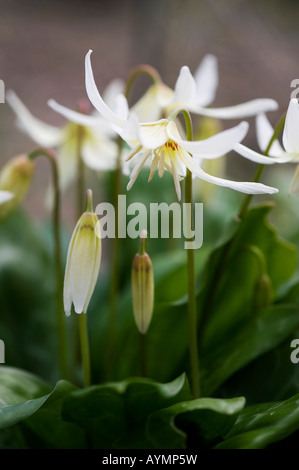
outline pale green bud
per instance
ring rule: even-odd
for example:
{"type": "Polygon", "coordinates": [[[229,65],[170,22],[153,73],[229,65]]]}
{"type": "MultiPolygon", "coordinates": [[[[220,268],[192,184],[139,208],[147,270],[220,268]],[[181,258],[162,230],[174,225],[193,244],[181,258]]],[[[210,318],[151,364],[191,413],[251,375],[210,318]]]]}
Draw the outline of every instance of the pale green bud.
{"type": "Polygon", "coordinates": [[[0,217],[2,218],[6,216],[16,208],[21,203],[25,196],[30,185],[35,167],[35,165],[33,161],[29,159],[27,155],[23,154],[10,159],[2,169],[0,173],[0,190],[12,193],[14,197],[0,205],[0,217]]]}
{"type": "Polygon", "coordinates": [[[133,311],[136,324],[140,333],[145,334],[149,327],[152,318],[154,303],[154,277],[152,263],[150,257],[145,251],[145,236],[141,237],[140,252],[135,255],[132,266],[132,291],[133,311]]]}
{"type": "Polygon", "coordinates": [[[269,307],[273,302],[273,292],[272,283],[270,278],[267,274],[263,274],[257,281],[255,285],[254,298],[254,306],[257,310],[269,307]]]}
{"type": "Polygon", "coordinates": [[[88,203],[87,208],[78,221],[71,238],[68,250],[64,284],[64,307],[66,315],[70,315],[72,303],[76,313],[86,313],[90,301],[96,284],[100,268],[101,256],[101,241],[99,229],[98,218],[92,209],[91,196],[91,190],[88,194],[88,203]]]}

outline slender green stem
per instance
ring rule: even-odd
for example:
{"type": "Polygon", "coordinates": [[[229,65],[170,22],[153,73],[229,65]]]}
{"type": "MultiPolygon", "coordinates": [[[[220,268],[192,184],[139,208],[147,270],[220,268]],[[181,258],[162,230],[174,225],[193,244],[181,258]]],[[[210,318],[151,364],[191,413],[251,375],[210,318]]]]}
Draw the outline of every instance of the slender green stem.
{"type": "MultiPolygon", "coordinates": [[[[201,341],[210,312],[212,303],[213,295],[216,291],[226,267],[227,261],[233,256],[237,234],[228,242],[226,251],[223,250],[217,261],[217,266],[214,267],[214,271],[217,275],[209,279],[206,289],[205,296],[203,302],[203,314],[200,321],[198,335],[199,341],[201,341]]],[[[264,153],[265,156],[268,156],[273,143],[278,137],[284,126],[286,113],[284,113],[275,126],[273,134],[264,153]]],[[[239,220],[243,219],[246,213],[252,198],[252,195],[247,195],[243,201],[238,216],[239,220]]],[[[257,168],[253,181],[258,182],[263,171],[264,165],[260,164],[257,168]]]]}
{"type": "MultiPolygon", "coordinates": [[[[187,249],[187,263],[188,285],[188,323],[189,345],[191,375],[192,381],[191,385],[194,398],[198,398],[200,395],[200,384],[199,361],[197,334],[197,320],[196,297],[195,272],[194,249],[187,249]]],[[[194,224],[193,217],[193,205],[192,182],[192,174],[188,168],[185,183],[185,203],[191,206],[191,220],[190,227],[192,228],[194,224]]],[[[188,111],[179,108],[172,116],[173,119],[178,113],[182,113],[185,120],[187,140],[191,141],[193,137],[192,122],[188,111]]]]}
{"type": "Polygon", "coordinates": [[[147,336],[146,332],[145,334],[140,333],[140,367],[141,377],[147,377],[147,336]]]}
{"type": "MultiPolygon", "coordinates": [[[[188,322],[189,342],[190,362],[191,368],[192,386],[193,396],[197,399],[200,395],[199,359],[197,337],[197,326],[196,303],[195,278],[194,249],[188,249],[187,252],[188,285],[188,322]]],[[[189,169],[187,171],[185,189],[185,202],[193,207],[192,194],[192,175],[189,169]]],[[[192,217],[193,212],[192,210],[191,215],[192,217]]],[[[192,224],[193,226],[193,219],[192,224]]]]}
{"type": "Polygon", "coordinates": [[[115,340],[117,323],[118,301],[119,277],[119,258],[120,250],[118,232],[118,196],[122,190],[122,164],[121,160],[122,144],[122,140],[119,136],[118,141],[118,152],[117,165],[114,174],[114,179],[113,202],[116,216],[115,219],[115,237],[113,240],[111,266],[111,277],[109,297],[109,312],[107,336],[106,359],[106,369],[105,373],[107,380],[109,377],[111,372],[111,368],[114,358],[115,340]]]}
{"type": "Polygon", "coordinates": [[[87,314],[81,313],[79,316],[79,331],[80,335],[81,353],[83,369],[83,381],[84,387],[88,387],[90,384],[90,362],[89,343],[88,339],[87,320],[87,314]]]}
{"type": "MultiPolygon", "coordinates": [[[[264,156],[269,156],[269,153],[274,142],[275,141],[282,130],[284,125],[285,121],[286,114],[284,113],[276,125],[272,136],[264,153],[264,156]]],[[[252,194],[248,194],[245,198],[240,209],[239,214],[239,218],[242,219],[247,211],[249,205],[251,201],[253,196],[252,194]]],[[[253,182],[258,182],[260,178],[263,171],[265,165],[263,164],[259,164],[253,179],[253,182]]]]}
{"type": "Polygon", "coordinates": [[[67,356],[66,335],[65,317],[63,305],[63,276],[61,250],[60,225],[60,200],[59,175],[57,161],[55,153],[50,149],[39,149],[34,151],[28,156],[30,159],[34,159],[39,156],[45,156],[51,164],[52,169],[54,193],[53,222],[54,247],[55,251],[55,263],[57,287],[56,293],[57,299],[57,318],[59,345],[59,355],[60,369],[62,378],[68,378],[67,356]]]}
{"type": "MultiPolygon", "coordinates": [[[[105,374],[108,379],[111,373],[112,364],[114,360],[115,348],[115,341],[117,324],[118,304],[119,275],[120,243],[118,235],[118,197],[121,193],[122,189],[122,147],[123,143],[122,139],[118,136],[118,153],[116,167],[114,175],[114,179],[113,202],[116,216],[115,219],[115,237],[113,240],[111,266],[111,279],[109,297],[109,313],[107,334],[106,359],[105,374]]],[[[133,85],[137,77],[143,74],[150,76],[155,83],[160,80],[158,72],[150,66],[146,65],[141,65],[133,69],[127,80],[124,94],[128,100],[132,90],[133,85]]]]}

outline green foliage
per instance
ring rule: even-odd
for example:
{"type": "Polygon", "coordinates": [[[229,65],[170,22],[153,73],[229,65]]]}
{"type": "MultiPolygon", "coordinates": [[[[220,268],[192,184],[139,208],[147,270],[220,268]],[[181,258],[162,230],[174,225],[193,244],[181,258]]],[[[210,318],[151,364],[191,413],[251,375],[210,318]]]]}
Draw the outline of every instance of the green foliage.
{"type": "MultiPolygon", "coordinates": [[[[68,357],[71,373],[68,381],[59,379],[55,301],[55,276],[51,230],[44,226],[36,226],[24,212],[17,212],[2,223],[0,234],[0,337],[5,342],[5,364],[0,367],[0,448],[126,448],[167,449],[270,448],[281,443],[287,445],[299,429],[299,367],[290,360],[290,342],[299,335],[299,284],[297,278],[297,261],[296,238],[292,230],[292,243],[281,238],[277,229],[269,222],[273,208],[271,204],[263,204],[249,210],[242,221],[235,218],[236,200],[224,197],[204,212],[204,246],[195,253],[197,285],[198,330],[202,398],[193,399],[189,386],[190,381],[187,318],[186,251],[163,240],[163,249],[159,249],[158,241],[148,240],[155,276],[155,304],[153,318],[147,336],[147,378],[140,377],[140,337],[133,319],[130,280],[130,265],[138,244],[135,240],[122,241],[121,278],[118,325],[113,361],[109,369],[109,382],[106,375],[105,360],[107,330],[109,273],[104,264],[88,312],[88,323],[91,352],[92,386],[82,389],[80,357],[78,353],[78,317],[74,315],[67,319],[68,357]],[[273,292],[271,305],[257,309],[256,286],[261,276],[260,261],[253,251],[262,253],[265,269],[273,292]]],[[[64,260],[69,236],[68,232],[63,240],[64,260]]]]}

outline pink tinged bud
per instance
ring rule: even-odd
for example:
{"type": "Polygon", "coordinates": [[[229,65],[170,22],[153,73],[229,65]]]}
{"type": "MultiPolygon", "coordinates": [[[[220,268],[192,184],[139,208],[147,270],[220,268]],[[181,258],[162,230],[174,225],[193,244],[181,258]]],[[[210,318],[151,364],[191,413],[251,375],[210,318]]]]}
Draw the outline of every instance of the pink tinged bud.
{"type": "Polygon", "coordinates": [[[154,302],[154,280],[152,263],[148,254],[144,253],[142,254],[136,254],[133,261],[132,268],[132,291],[133,311],[136,324],[139,331],[143,334],[147,332],[152,318],[154,302]]]}
{"type": "Polygon", "coordinates": [[[0,191],[8,191],[15,196],[0,206],[0,217],[4,217],[12,211],[21,203],[25,196],[32,179],[35,167],[35,165],[33,161],[29,159],[27,155],[23,154],[9,160],[0,172],[0,191]]]}

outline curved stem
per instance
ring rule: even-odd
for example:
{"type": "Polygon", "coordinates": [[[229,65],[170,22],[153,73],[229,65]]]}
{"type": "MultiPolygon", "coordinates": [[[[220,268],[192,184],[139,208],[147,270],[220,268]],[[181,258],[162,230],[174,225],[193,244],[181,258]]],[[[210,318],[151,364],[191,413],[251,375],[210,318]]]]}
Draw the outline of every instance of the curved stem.
{"type": "Polygon", "coordinates": [[[154,83],[158,83],[162,81],[159,74],[157,70],[151,66],[150,66],[146,64],[142,64],[134,68],[131,72],[127,79],[126,84],[125,91],[124,93],[127,99],[128,100],[131,94],[132,88],[135,81],[139,76],[143,74],[147,75],[151,78],[154,83]]]}
{"type": "MultiPolygon", "coordinates": [[[[271,150],[272,145],[282,130],[285,122],[286,113],[284,113],[276,125],[273,134],[263,155],[265,156],[269,156],[270,148],[271,150]]],[[[248,194],[245,198],[238,214],[240,219],[242,219],[247,211],[249,205],[253,196],[252,194],[248,194]]],[[[258,182],[260,178],[265,165],[263,164],[259,164],[256,171],[255,175],[253,179],[253,182],[258,182]]]]}
{"type": "Polygon", "coordinates": [[[57,319],[59,343],[59,353],[60,369],[62,378],[67,378],[68,375],[67,370],[67,356],[66,337],[65,318],[63,304],[63,276],[61,252],[60,225],[60,200],[59,177],[57,161],[55,153],[50,149],[39,149],[29,154],[28,157],[32,160],[39,156],[45,156],[51,164],[54,190],[53,224],[53,229],[55,253],[55,263],[56,273],[57,289],[56,293],[57,299],[57,319]]]}

